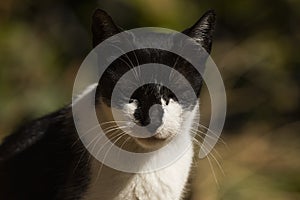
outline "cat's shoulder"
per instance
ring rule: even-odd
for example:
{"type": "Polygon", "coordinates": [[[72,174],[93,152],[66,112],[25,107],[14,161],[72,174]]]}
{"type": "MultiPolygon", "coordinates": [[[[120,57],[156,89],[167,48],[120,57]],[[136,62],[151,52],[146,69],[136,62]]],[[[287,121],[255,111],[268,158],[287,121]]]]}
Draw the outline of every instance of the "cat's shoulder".
{"type": "Polygon", "coordinates": [[[65,117],[66,113],[66,108],[64,108],[59,110],[29,122],[25,123],[21,125],[13,132],[5,138],[3,140],[0,144],[0,163],[8,159],[25,150],[39,141],[45,137],[49,130],[54,128],[55,125],[58,130],[62,128],[63,124],[58,122],[65,117]]]}

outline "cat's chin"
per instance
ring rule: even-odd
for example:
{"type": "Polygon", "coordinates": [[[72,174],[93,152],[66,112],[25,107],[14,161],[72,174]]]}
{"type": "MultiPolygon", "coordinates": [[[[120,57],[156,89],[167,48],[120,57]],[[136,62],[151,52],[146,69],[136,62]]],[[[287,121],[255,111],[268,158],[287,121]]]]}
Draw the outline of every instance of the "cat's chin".
{"type": "Polygon", "coordinates": [[[171,136],[165,137],[161,137],[154,135],[156,136],[154,136],[147,138],[134,138],[137,144],[143,148],[151,150],[156,150],[166,145],[170,142],[173,137],[171,136]]]}

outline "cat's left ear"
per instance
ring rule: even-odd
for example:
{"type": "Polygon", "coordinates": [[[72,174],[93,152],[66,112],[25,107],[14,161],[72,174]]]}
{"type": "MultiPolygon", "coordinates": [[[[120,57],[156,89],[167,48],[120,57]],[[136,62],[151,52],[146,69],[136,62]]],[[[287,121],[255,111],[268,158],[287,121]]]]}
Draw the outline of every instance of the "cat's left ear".
{"type": "Polygon", "coordinates": [[[98,9],[94,12],[92,19],[92,25],[93,43],[93,47],[97,46],[100,43],[106,39],[122,31],[113,21],[113,20],[104,10],[98,9]]]}
{"type": "Polygon", "coordinates": [[[211,52],[212,42],[213,33],[215,28],[216,19],[216,15],[214,10],[209,10],[191,27],[183,31],[183,33],[194,39],[197,42],[209,53],[211,52]]]}

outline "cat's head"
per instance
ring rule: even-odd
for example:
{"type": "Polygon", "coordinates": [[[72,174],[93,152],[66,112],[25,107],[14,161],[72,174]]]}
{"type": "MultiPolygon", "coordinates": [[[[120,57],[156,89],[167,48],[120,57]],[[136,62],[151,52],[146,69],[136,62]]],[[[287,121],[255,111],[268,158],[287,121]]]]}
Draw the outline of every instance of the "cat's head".
{"type": "MultiPolygon", "coordinates": [[[[148,83],[140,86],[130,96],[123,98],[121,96],[116,104],[112,104],[112,93],[114,88],[121,77],[128,71],[133,68],[138,71],[140,65],[150,63],[159,63],[173,68],[185,77],[191,85],[197,97],[199,97],[202,83],[202,78],[199,72],[188,62],[171,52],[155,49],[148,49],[133,50],[132,51],[116,59],[104,72],[99,82],[96,93],[96,101],[98,108],[98,113],[101,119],[100,121],[112,125],[110,122],[115,120],[111,112],[118,113],[118,118],[121,119],[126,131],[131,132],[136,130],[130,128],[135,124],[146,127],[146,131],[152,136],[148,138],[141,138],[133,137],[135,142],[139,145],[145,148],[151,148],[163,145],[179,133],[186,132],[191,126],[198,110],[198,99],[188,98],[188,95],[185,102],[179,102],[178,97],[167,87],[159,83],[148,83]]],[[[215,15],[214,11],[208,11],[191,27],[182,32],[191,38],[203,47],[207,53],[211,53],[212,37],[215,24],[215,15]]],[[[110,16],[102,10],[99,9],[94,12],[92,25],[93,39],[93,46],[95,47],[108,38],[123,31],[115,24],[110,16]]],[[[186,89],[179,79],[171,79],[171,84],[175,85],[184,96],[186,89]]],[[[143,41],[136,41],[132,39],[132,46],[139,46],[143,41]]],[[[133,81],[129,83],[124,83],[121,92],[126,90],[133,81]]],[[[137,77],[140,74],[136,73],[137,77]]]]}

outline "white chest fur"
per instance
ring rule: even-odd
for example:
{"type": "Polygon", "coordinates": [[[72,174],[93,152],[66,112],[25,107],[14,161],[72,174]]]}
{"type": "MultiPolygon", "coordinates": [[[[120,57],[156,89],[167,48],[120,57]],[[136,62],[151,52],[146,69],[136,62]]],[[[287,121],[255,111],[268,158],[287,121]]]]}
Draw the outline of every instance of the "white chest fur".
{"type": "Polygon", "coordinates": [[[191,166],[193,154],[192,146],[183,156],[171,165],[161,170],[154,172],[137,174],[120,172],[105,166],[102,167],[100,176],[99,173],[101,166],[98,161],[94,160],[92,162],[92,177],[91,184],[83,200],[177,200],[181,199],[191,166]]]}

